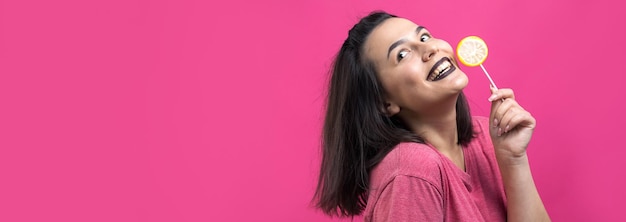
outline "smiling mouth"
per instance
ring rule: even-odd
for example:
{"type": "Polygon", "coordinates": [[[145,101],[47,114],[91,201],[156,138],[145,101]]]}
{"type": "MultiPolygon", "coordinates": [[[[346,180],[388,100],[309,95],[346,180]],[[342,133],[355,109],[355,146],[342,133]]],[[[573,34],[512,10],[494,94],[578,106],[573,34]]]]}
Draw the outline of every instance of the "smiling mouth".
{"type": "Polygon", "coordinates": [[[448,57],[444,57],[439,60],[435,64],[431,69],[428,76],[427,75],[427,80],[432,81],[437,81],[442,79],[446,77],[451,73],[456,70],[456,68],[448,57]]]}

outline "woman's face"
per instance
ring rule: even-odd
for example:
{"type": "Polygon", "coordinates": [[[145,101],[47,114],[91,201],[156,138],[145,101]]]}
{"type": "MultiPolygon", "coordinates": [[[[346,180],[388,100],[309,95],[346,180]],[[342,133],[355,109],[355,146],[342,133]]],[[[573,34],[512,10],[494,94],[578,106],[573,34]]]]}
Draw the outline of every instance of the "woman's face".
{"type": "Polygon", "coordinates": [[[452,47],[445,41],[434,37],[424,28],[406,19],[400,18],[389,18],[372,31],[365,43],[365,58],[373,62],[379,78],[386,92],[387,111],[389,115],[396,115],[400,110],[409,111],[415,114],[425,114],[438,104],[449,104],[451,100],[455,102],[458,95],[468,82],[467,76],[458,68],[454,59],[452,47]]]}

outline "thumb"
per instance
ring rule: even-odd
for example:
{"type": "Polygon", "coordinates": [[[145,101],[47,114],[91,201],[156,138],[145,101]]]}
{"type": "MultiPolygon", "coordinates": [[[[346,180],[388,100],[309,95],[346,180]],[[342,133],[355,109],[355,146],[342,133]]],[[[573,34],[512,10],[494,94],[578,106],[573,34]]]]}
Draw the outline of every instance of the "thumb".
{"type": "Polygon", "coordinates": [[[494,94],[498,89],[493,86],[494,85],[489,84],[489,87],[492,94],[494,94]]]}

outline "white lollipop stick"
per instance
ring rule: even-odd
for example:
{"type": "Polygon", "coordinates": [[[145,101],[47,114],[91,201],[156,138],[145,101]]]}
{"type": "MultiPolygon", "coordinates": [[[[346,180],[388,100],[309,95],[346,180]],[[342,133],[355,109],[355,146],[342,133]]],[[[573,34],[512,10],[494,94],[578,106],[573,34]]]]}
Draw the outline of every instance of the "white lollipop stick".
{"type": "Polygon", "coordinates": [[[481,63],[480,66],[486,75],[493,87],[497,90],[498,90],[498,88],[490,76],[486,70],[481,63]]]}

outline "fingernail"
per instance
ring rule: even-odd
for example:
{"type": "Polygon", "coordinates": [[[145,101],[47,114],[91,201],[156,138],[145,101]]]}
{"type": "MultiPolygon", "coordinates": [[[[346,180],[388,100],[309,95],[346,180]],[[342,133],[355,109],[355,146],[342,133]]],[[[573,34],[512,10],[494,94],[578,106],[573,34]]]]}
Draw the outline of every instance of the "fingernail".
{"type": "Polygon", "coordinates": [[[508,124],[505,128],[504,132],[506,132],[504,133],[508,132],[509,129],[509,125],[508,124]]]}
{"type": "Polygon", "coordinates": [[[494,99],[498,96],[494,94],[492,94],[488,99],[488,101],[493,102],[491,101],[496,100],[494,99]]]}
{"type": "Polygon", "coordinates": [[[500,136],[501,136],[502,132],[501,128],[498,128],[498,130],[497,135],[500,136]]]}
{"type": "Polygon", "coordinates": [[[498,125],[498,121],[497,118],[494,118],[494,125],[498,125]]]}

